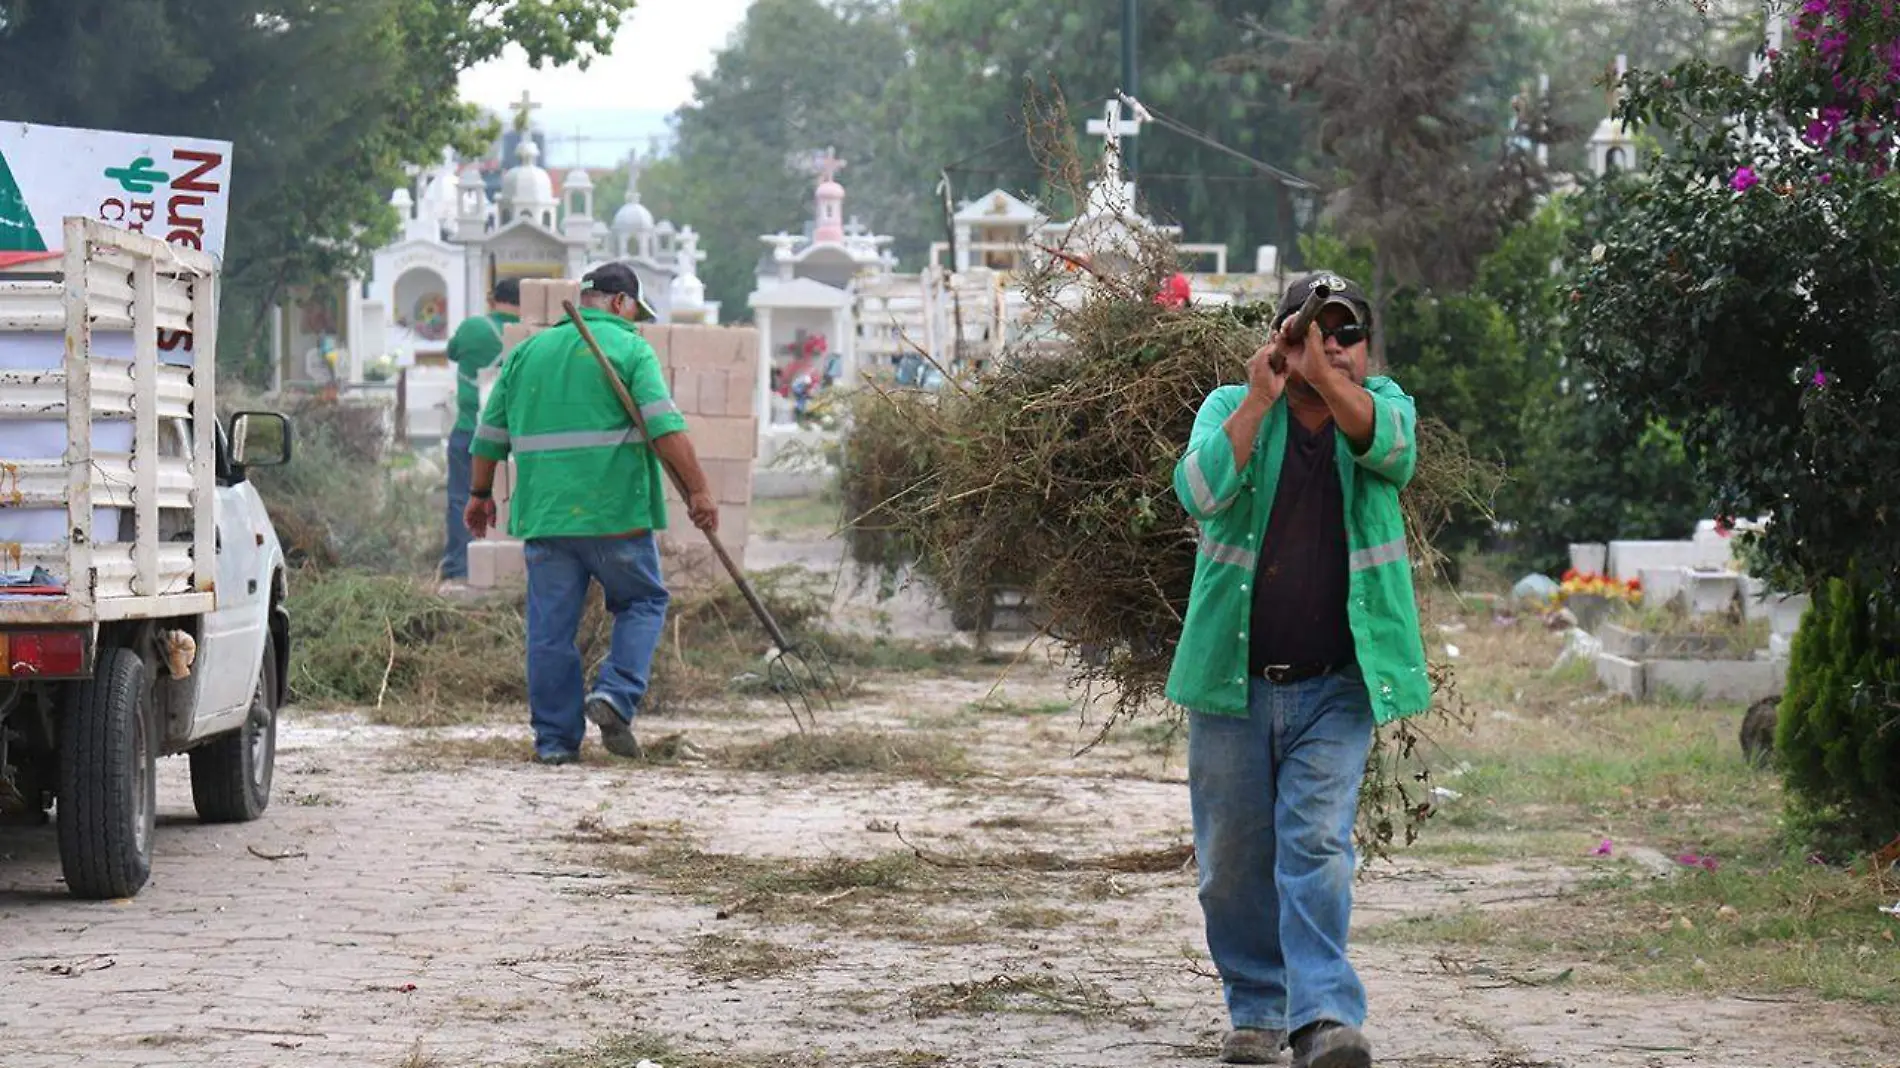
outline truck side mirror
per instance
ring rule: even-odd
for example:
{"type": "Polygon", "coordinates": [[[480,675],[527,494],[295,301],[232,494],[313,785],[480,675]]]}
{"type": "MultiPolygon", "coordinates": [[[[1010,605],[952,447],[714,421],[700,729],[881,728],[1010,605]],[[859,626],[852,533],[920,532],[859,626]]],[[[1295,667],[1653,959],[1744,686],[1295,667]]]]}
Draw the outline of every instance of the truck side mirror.
{"type": "Polygon", "coordinates": [[[233,461],[240,468],[280,466],[288,463],[292,453],[292,432],[288,419],[280,413],[256,411],[236,413],[232,418],[229,436],[233,461]]]}

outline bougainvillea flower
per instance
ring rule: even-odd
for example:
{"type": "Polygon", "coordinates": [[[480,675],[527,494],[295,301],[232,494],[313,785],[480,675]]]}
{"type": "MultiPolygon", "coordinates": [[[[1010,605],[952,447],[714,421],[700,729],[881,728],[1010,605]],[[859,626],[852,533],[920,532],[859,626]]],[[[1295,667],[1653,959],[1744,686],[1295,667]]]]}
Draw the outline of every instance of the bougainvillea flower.
{"type": "Polygon", "coordinates": [[[1737,169],[1729,184],[1735,192],[1745,192],[1759,183],[1760,179],[1754,170],[1746,165],[1737,169]]]}

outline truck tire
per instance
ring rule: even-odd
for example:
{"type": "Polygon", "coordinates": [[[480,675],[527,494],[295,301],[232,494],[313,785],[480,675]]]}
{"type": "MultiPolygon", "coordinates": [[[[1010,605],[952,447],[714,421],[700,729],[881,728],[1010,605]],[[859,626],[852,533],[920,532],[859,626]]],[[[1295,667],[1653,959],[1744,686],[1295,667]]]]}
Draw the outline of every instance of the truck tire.
{"type": "Polygon", "coordinates": [[[146,699],[148,670],[138,655],[127,648],[102,649],[93,678],[77,686],[61,727],[57,815],[57,835],[63,872],[71,894],[82,899],[97,900],[132,897],[144,886],[150,874],[156,811],[156,763],[158,741],[146,699]]]}
{"type": "Polygon", "coordinates": [[[193,802],[201,821],[212,823],[248,822],[261,817],[268,805],[273,775],[277,710],[277,666],[272,640],[267,636],[256,688],[242,728],[189,751],[193,802]]]}

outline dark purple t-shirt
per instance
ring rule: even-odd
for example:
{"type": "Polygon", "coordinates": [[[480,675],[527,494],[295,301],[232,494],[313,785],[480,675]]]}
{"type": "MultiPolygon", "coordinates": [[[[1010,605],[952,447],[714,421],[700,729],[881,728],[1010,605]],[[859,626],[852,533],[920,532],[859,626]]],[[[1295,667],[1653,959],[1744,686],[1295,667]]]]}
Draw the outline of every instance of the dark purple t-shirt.
{"type": "Polygon", "coordinates": [[[1336,457],[1336,426],[1330,420],[1317,431],[1309,431],[1295,418],[1290,418],[1286,452],[1257,567],[1252,604],[1250,670],[1256,677],[1269,665],[1307,665],[1344,666],[1356,656],[1348,615],[1348,548],[1344,515],[1344,497],[1336,457]]]}

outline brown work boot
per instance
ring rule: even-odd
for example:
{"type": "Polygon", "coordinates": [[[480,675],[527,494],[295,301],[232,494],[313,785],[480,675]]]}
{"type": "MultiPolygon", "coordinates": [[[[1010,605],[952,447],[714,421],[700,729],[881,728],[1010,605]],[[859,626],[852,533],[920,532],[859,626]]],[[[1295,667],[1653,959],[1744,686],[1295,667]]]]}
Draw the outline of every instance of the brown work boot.
{"type": "Polygon", "coordinates": [[[628,759],[639,759],[643,757],[643,750],[633,734],[630,723],[622,717],[616,708],[605,697],[595,696],[588,699],[585,706],[585,717],[599,727],[602,746],[616,756],[628,759]]]}
{"type": "Polygon", "coordinates": [[[1284,1031],[1252,1028],[1238,1028],[1227,1033],[1221,1045],[1220,1062],[1228,1064],[1262,1065],[1281,1063],[1287,1036],[1284,1031]]]}
{"type": "Polygon", "coordinates": [[[1293,1038],[1293,1068],[1371,1068],[1372,1057],[1370,1044],[1357,1028],[1331,1021],[1321,1021],[1302,1029],[1293,1038]]]}

